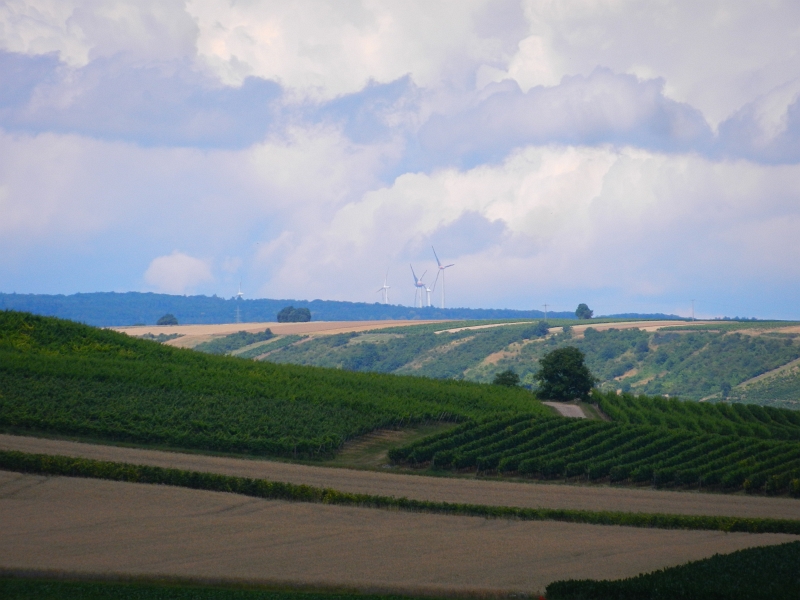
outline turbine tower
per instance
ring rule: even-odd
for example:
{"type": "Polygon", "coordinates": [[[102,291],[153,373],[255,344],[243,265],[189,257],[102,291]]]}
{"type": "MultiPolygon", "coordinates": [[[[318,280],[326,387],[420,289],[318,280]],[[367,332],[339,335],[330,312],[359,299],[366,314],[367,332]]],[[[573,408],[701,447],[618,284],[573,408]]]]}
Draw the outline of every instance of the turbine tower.
{"type": "Polygon", "coordinates": [[[422,280],[424,277],[427,271],[423,272],[422,276],[418,278],[417,277],[413,269],[413,266],[410,265],[413,277],[414,278],[415,292],[414,306],[417,307],[418,302],[420,309],[423,305],[423,291],[426,287],[422,280]]]}
{"type": "Polygon", "coordinates": [[[387,270],[383,286],[376,291],[376,293],[383,292],[383,298],[384,296],[383,302],[385,305],[388,304],[389,299],[388,298],[388,290],[392,287],[387,285],[388,275],[388,268],[387,270]]]}
{"type": "Polygon", "coordinates": [[[240,281],[238,291],[236,295],[236,323],[240,323],[240,302],[243,297],[243,293],[241,290],[241,279],[240,281]]]}
{"type": "MultiPolygon", "coordinates": [[[[443,282],[442,284],[441,307],[443,310],[445,307],[445,282],[444,271],[448,268],[454,266],[454,263],[443,266],[436,253],[432,245],[432,249],[436,259],[439,271],[439,274],[441,274],[443,282]]],[[[438,280],[438,273],[437,278],[438,280]]]]}
{"type": "Polygon", "coordinates": [[[432,288],[425,287],[425,290],[427,294],[427,307],[432,307],[431,299],[431,295],[434,290],[435,290],[436,284],[438,281],[439,274],[438,272],[432,288]]]}

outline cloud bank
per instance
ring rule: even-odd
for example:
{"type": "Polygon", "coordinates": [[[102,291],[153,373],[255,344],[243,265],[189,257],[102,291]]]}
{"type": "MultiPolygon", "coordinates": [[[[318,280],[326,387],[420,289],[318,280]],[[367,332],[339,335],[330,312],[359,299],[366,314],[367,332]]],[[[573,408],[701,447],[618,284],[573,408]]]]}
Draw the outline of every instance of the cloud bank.
{"type": "Polygon", "coordinates": [[[759,6],[746,2],[671,3],[495,1],[380,3],[370,1],[237,3],[201,0],[159,2],[10,0],[0,7],[0,282],[3,291],[50,292],[141,289],[233,295],[240,278],[248,295],[378,301],[375,291],[388,268],[393,301],[412,303],[410,264],[434,274],[431,246],[456,267],[448,271],[448,303],[465,306],[569,309],[585,301],[597,312],[688,312],[689,298],[697,298],[698,313],[796,318],[800,168],[800,38],[800,7],[788,1],[759,6]]]}

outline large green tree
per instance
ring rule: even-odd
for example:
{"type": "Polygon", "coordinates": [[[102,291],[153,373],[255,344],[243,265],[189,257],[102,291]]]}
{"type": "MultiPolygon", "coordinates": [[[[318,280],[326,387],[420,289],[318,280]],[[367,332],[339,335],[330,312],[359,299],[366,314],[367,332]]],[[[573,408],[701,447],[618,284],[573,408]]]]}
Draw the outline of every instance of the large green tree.
{"type": "Polygon", "coordinates": [[[539,382],[538,396],[544,400],[569,401],[575,399],[586,400],[596,380],[584,362],[585,358],[583,352],[575,347],[568,346],[551,351],[539,361],[540,369],[533,377],[539,382]]]}
{"type": "Polygon", "coordinates": [[[576,308],[575,314],[578,319],[591,319],[593,315],[593,311],[589,308],[587,304],[582,303],[576,308]]]}

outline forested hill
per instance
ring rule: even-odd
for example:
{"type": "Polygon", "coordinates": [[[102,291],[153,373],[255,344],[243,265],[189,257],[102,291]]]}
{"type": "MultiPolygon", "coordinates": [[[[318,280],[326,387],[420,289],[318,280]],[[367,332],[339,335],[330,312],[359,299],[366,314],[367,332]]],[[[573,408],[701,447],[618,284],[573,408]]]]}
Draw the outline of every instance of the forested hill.
{"type": "Polygon", "coordinates": [[[491,382],[497,373],[510,369],[516,372],[524,385],[534,387],[539,359],[554,349],[573,345],[585,354],[587,364],[603,389],[629,391],[636,394],[669,395],[692,400],[729,398],[800,409],[800,328],[796,322],[727,322],[705,325],[682,323],[656,331],[633,328],[576,328],[576,332],[560,327],[575,321],[551,321],[549,334],[543,335],[529,324],[510,324],[492,328],[436,333],[428,326],[407,327],[400,330],[345,334],[323,337],[265,352],[262,359],[273,362],[335,367],[357,371],[368,371],[491,382]]]}
{"type": "MultiPolygon", "coordinates": [[[[482,309],[456,308],[443,309],[433,308],[414,308],[405,306],[321,300],[265,299],[227,299],[215,296],[185,296],[132,292],[122,293],[105,292],[68,295],[12,294],[0,293],[0,310],[7,309],[67,319],[101,327],[143,324],[153,324],[166,313],[174,314],[181,324],[211,324],[236,322],[237,304],[242,322],[275,322],[277,313],[288,305],[308,308],[316,321],[338,321],[396,319],[520,319],[543,318],[543,312],[538,310],[482,309]]],[[[548,312],[548,316],[555,318],[575,318],[574,312],[548,312]]]]}

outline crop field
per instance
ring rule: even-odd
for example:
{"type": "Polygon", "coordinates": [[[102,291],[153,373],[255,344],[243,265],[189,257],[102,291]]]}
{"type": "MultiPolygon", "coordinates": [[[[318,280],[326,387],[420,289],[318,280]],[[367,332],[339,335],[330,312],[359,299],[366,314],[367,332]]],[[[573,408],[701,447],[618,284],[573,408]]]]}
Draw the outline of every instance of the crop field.
{"type": "Polygon", "coordinates": [[[378,330],[385,328],[400,328],[430,324],[440,324],[440,321],[415,320],[411,321],[382,320],[380,321],[317,321],[293,323],[264,322],[254,323],[235,323],[199,325],[148,326],[114,327],[113,330],[135,337],[146,335],[176,335],[181,336],[168,342],[169,345],[177,347],[193,347],[199,344],[240,332],[241,331],[253,334],[269,329],[276,335],[331,335],[378,330]]]}
{"type": "Polygon", "coordinates": [[[785,497],[766,497],[762,495],[727,495],[607,486],[567,485],[543,482],[524,484],[492,478],[470,479],[401,474],[379,470],[357,470],[283,462],[171,452],[0,434],[0,450],[71,457],[219,474],[334,489],[349,493],[413,499],[427,501],[478,505],[601,511],[622,510],[639,513],[655,513],[683,515],[710,515],[749,518],[798,519],[798,500],[785,497]]]}
{"type": "Polygon", "coordinates": [[[214,451],[293,456],[328,454],[341,446],[346,440],[381,427],[392,427],[433,420],[457,420],[494,413],[548,412],[527,390],[477,385],[469,382],[441,381],[256,362],[180,349],[62,320],[6,311],[0,313],[0,427],[8,431],[39,432],[121,442],[147,444],[214,451]]]}
{"type": "Polygon", "coordinates": [[[573,479],[581,481],[625,482],[663,487],[703,487],[725,491],[763,491],[774,494],[785,493],[800,496],[800,443],[730,435],[703,434],[682,429],[672,430],[664,427],[634,426],[595,421],[515,416],[466,423],[450,431],[389,451],[389,458],[397,463],[458,470],[468,469],[549,479],[573,479]]]}
{"type": "Polygon", "coordinates": [[[0,555],[5,569],[161,576],[255,582],[419,591],[543,591],[549,582],[570,578],[620,578],[744,548],[791,541],[798,537],[782,534],[752,534],[598,526],[551,522],[510,521],[264,500],[222,493],[172,487],[59,477],[48,478],[0,472],[0,555]]]}
{"type": "MultiPolygon", "coordinates": [[[[616,581],[572,580],[551,582],[545,590],[548,600],[573,600],[577,598],[597,600],[617,600],[622,597],[635,597],[639,600],[671,600],[678,597],[691,597],[705,600],[740,597],[756,600],[794,600],[800,581],[800,542],[790,542],[785,544],[744,549],[725,555],[719,555],[658,571],[616,581]]],[[[336,590],[286,590],[263,586],[203,585],[185,581],[161,582],[145,581],[69,580],[48,577],[32,579],[0,576],[0,596],[9,600],[409,600],[407,596],[355,594],[336,590]]]]}
{"type": "Polygon", "coordinates": [[[616,422],[634,425],[647,425],[687,431],[762,438],[800,441],[800,412],[755,405],[689,402],[657,397],[635,396],[628,394],[600,393],[594,392],[591,398],[607,416],[616,422]]]}

